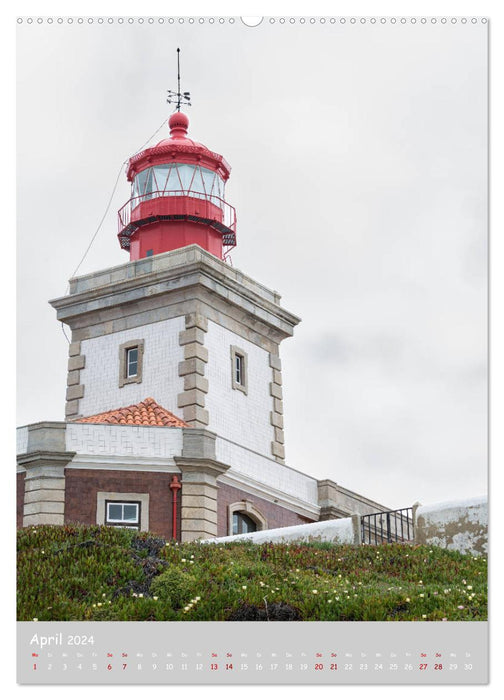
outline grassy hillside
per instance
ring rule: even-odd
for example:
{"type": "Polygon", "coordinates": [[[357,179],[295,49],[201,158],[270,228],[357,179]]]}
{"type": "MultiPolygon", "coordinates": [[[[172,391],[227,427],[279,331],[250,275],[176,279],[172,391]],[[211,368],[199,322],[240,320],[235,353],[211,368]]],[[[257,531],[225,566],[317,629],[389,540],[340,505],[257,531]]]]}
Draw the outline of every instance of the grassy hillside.
{"type": "Polygon", "coordinates": [[[356,620],[483,620],[487,618],[486,559],[425,546],[393,545],[351,547],[324,543],[299,545],[232,543],[224,545],[190,543],[182,545],[167,542],[147,533],[108,526],[32,526],[18,531],[18,620],[356,620]]]}

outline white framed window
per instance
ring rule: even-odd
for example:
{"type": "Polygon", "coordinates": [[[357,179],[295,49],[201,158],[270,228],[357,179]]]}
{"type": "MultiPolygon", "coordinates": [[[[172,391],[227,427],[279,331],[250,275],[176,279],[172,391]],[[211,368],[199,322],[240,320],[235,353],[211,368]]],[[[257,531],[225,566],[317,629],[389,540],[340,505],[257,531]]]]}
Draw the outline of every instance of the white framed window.
{"type": "Polygon", "coordinates": [[[119,387],[132,383],[142,383],[142,377],[144,345],[144,340],[135,339],[127,342],[120,345],[119,350],[119,387]]]}
{"type": "Polygon", "coordinates": [[[246,395],[248,391],[247,370],[248,370],[247,363],[248,365],[247,355],[243,350],[235,346],[231,346],[231,362],[232,384],[232,388],[241,391],[246,395]]]}
{"type": "Polygon", "coordinates": [[[138,347],[129,348],[126,352],[126,372],[127,378],[137,377],[138,373],[138,347]]]}
{"type": "Polygon", "coordinates": [[[97,491],[96,514],[96,522],[100,525],[108,525],[122,527],[129,527],[144,531],[149,531],[149,505],[150,497],[149,493],[117,492],[112,492],[97,491]],[[133,504],[134,508],[130,508],[133,504]]]}
{"type": "Polygon", "coordinates": [[[139,530],[141,521],[141,501],[123,501],[105,500],[105,525],[109,525],[119,527],[124,527],[139,530]]]}

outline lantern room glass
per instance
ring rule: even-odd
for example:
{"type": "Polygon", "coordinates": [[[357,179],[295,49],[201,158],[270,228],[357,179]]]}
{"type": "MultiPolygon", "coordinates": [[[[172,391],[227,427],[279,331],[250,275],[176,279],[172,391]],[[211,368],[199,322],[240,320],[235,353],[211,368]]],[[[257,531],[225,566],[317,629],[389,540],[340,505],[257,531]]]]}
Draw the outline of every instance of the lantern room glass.
{"type": "Polygon", "coordinates": [[[172,163],[153,166],[137,174],[132,183],[132,197],[137,199],[134,206],[142,201],[161,196],[179,196],[184,195],[208,200],[220,208],[223,208],[224,192],[224,181],[218,174],[213,171],[203,167],[180,163],[172,163]]]}

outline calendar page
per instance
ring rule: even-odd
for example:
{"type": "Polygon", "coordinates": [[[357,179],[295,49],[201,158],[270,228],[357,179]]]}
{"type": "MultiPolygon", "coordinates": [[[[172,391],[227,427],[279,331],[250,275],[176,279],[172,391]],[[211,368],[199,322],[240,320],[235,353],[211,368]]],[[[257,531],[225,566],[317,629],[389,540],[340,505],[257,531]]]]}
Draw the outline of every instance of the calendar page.
{"type": "Polygon", "coordinates": [[[479,16],[124,16],[21,16],[17,18],[18,329],[17,532],[17,682],[22,685],[149,684],[488,684],[487,312],[488,18],[479,16]]]}

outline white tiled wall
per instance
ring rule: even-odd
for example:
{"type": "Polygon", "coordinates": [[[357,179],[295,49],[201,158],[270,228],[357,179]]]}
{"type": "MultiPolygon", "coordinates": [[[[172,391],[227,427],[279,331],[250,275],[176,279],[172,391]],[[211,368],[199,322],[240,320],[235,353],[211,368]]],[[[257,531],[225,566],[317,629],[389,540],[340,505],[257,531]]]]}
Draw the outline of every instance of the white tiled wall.
{"type": "Polygon", "coordinates": [[[308,503],[318,506],[318,489],[317,480],[279,463],[270,458],[267,458],[217,436],[216,445],[216,460],[230,465],[234,472],[241,474],[308,503]]]}
{"type": "Polygon", "coordinates": [[[16,454],[21,454],[26,453],[27,449],[28,439],[28,427],[24,426],[26,427],[21,427],[16,430],[16,454]]]}
{"type": "Polygon", "coordinates": [[[205,341],[209,356],[206,372],[209,383],[209,390],[205,402],[205,407],[209,412],[209,429],[220,435],[266,455],[271,455],[271,442],[273,438],[273,428],[270,422],[270,413],[274,404],[270,393],[270,383],[272,379],[272,370],[269,364],[269,356],[268,352],[217,324],[209,320],[205,341]],[[235,345],[247,353],[247,361],[248,391],[247,395],[240,391],[232,388],[231,361],[230,347],[235,345]]]}
{"type": "Polygon", "coordinates": [[[68,423],[66,430],[66,450],[79,454],[108,456],[113,455],[146,457],[169,458],[182,453],[183,430],[179,428],[139,426],[104,425],[68,423]]]}
{"type": "Polygon", "coordinates": [[[116,408],[127,406],[152,397],[162,406],[182,418],[182,410],[177,408],[177,395],[183,391],[183,379],[178,376],[178,363],[183,360],[183,349],[179,344],[179,332],[185,328],[184,316],[163,321],[82,341],[81,352],[85,357],[85,369],[81,370],[80,381],[85,386],[84,397],[79,403],[79,413],[85,417],[116,408]],[[119,346],[131,339],[144,339],[143,375],[142,382],[119,387],[119,346]]]}

